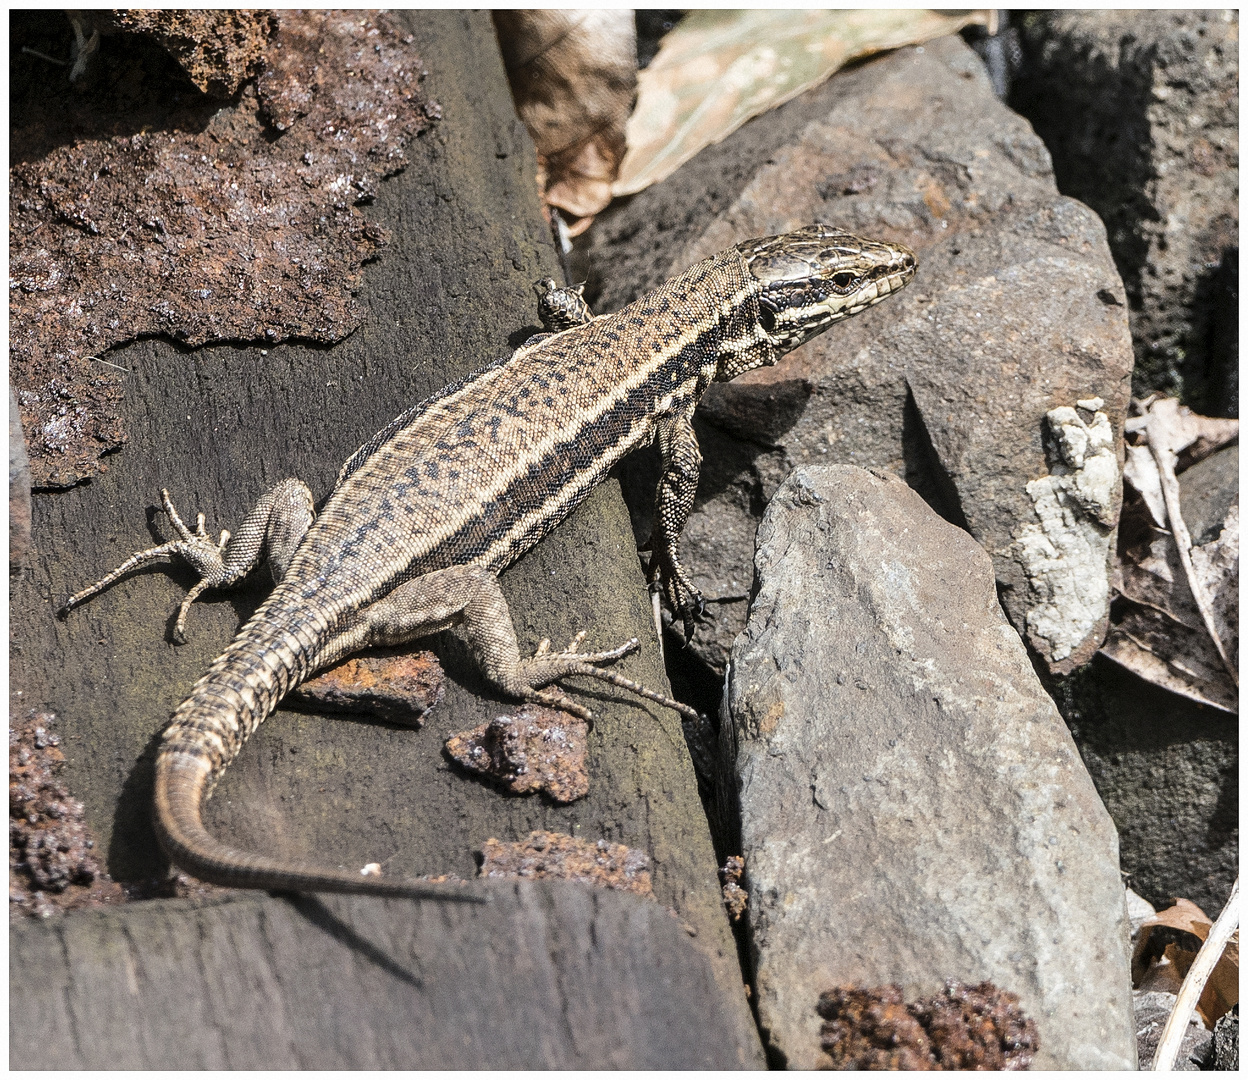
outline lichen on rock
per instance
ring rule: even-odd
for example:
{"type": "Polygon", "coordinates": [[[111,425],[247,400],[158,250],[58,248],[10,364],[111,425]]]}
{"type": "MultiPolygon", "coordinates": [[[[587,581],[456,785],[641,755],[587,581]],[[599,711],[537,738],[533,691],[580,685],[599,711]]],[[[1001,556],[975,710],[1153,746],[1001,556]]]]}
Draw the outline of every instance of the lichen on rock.
{"type": "Polygon", "coordinates": [[[1113,430],[1099,397],[1052,409],[1046,415],[1050,473],[1025,485],[1040,524],[1026,523],[1016,530],[1014,547],[1033,595],[1025,621],[1032,644],[1058,670],[1070,670],[1087,660],[1099,645],[1107,625],[1109,598],[1108,561],[1116,514],[1120,477],[1113,430]]]}

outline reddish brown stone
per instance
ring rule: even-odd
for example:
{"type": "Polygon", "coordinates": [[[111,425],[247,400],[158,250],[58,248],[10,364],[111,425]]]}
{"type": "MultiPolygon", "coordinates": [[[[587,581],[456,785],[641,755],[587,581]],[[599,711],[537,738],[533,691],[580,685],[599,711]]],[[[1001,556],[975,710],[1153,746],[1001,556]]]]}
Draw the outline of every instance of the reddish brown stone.
{"type": "Polygon", "coordinates": [[[445,745],[450,757],[465,768],[496,780],[511,792],[520,794],[545,790],[555,802],[568,803],[585,796],[590,788],[586,761],[588,727],[585,721],[563,711],[526,704],[512,715],[499,716],[484,725],[450,736],[445,745]]]}
{"type": "Polygon", "coordinates": [[[493,838],[486,841],[483,850],[484,859],[479,872],[480,877],[559,878],[599,887],[624,890],[653,897],[648,857],[644,853],[621,844],[611,844],[604,840],[593,843],[556,832],[532,831],[526,841],[505,843],[493,838]]]}
{"type": "Polygon", "coordinates": [[[429,651],[377,650],[368,654],[351,658],[321,673],[304,683],[288,696],[293,704],[334,711],[371,713],[391,723],[419,726],[428,711],[443,700],[444,692],[444,673],[435,655],[429,651]]]}

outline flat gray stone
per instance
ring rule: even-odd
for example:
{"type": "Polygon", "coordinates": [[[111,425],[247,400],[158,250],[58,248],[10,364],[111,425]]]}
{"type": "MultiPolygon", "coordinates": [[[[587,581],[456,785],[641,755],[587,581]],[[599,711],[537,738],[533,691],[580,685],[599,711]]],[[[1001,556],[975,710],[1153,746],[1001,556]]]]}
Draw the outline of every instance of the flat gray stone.
{"type": "MultiPolygon", "coordinates": [[[[959,38],[945,38],[855,67],[744,127],[661,183],[600,216],[584,254],[599,310],[615,309],[687,263],[737,241],[819,220],[909,245],[918,255],[919,271],[908,289],[784,357],[776,366],[709,389],[695,421],[704,459],[702,482],[683,543],[687,567],[709,601],[713,622],[697,632],[692,649],[721,675],[734,638],[745,625],[755,530],[763,509],[785,476],[798,465],[842,463],[885,468],[903,477],[949,520],[964,527],[991,553],[1007,614],[1047,666],[1065,672],[1088,660],[1103,639],[1108,611],[1108,562],[1121,496],[1117,478],[1132,359],[1125,293],[1096,214],[1057,193],[1047,151],[1025,121],[995,98],[981,62],[959,38]],[[1043,479],[1071,471],[1048,437],[1050,411],[1100,397],[1108,426],[1107,477],[1094,499],[1073,499],[1043,479]]],[[[624,484],[638,539],[649,536],[655,463],[643,457],[624,465],[624,484]]]]}
{"type": "Polygon", "coordinates": [[[814,1068],[819,1054],[818,994],[836,985],[900,983],[907,999],[937,992],[946,980],[990,981],[1016,994],[1041,1035],[1036,1069],[1134,1068],[1128,923],[1116,833],[1057,711],[1040,686],[1021,642],[999,609],[989,558],[967,534],[943,521],[902,481],[886,472],[833,466],[800,468],[780,487],[759,528],[756,593],[747,628],[733,650],[721,738],[739,790],[742,852],[746,861],[750,947],[756,964],[759,1020],[772,1047],[794,1068],[814,1068]]]}
{"type": "Polygon", "coordinates": [[[355,897],[282,897],[239,893],[213,902],[157,901],[15,924],[10,931],[10,1068],[20,1069],[734,1069],[754,1062],[757,1051],[734,1028],[711,966],[676,919],[654,902],[619,892],[546,882],[486,887],[492,902],[483,906],[355,897]]]}
{"type": "MultiPolygon", "coordinates": [[[[1150,1069],[1163,1030],[1177,999],[1177,995],[1165,992],[1136,990],[1133,995],[1137,1032],[1137,1051],[1141,1068],[1150,1069]]],[[[1174,1065],[1174,1071],[1201,1071],[1202,1063],[1212,1055],[1215,1034],[1206,1029],[1198,1016],[1193,1015],[1183,1036],[1174,1065]]]]}

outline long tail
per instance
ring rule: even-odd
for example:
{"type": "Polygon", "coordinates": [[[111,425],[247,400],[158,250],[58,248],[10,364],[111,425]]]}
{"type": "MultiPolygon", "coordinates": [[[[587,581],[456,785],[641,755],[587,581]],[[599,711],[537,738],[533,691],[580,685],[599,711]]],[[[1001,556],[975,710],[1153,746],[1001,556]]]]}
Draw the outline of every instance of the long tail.
{"type": "Polygon", "coordinates": [[[208,834],[202,819],[202,804],[219,777],[257,726],[272,712],[287,690],[304,678],[310,665],[298,640],[267,641],[262,651],[244,633],[213,665],[176,712],[158,751],[155,786],[155,823],[159,841],[171,860],[181,869],[202,880],[226,886],[297,892],[339,892],[477,902],[485,900],[454,884],[376,878],[299,863],[288,863],[261,855],[235,850],[208,834]]]}

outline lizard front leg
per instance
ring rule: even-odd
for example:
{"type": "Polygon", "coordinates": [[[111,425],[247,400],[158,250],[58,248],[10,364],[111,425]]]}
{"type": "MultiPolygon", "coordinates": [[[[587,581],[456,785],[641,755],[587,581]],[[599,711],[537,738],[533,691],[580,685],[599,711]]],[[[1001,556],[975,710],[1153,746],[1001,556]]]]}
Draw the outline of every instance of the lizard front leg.
{"type": "Polygon", "coordinates": [[[454,566],[413,579],[357,613],[338,636],[322,663],[329,664],[363,647],[398,645],[462,623],[467,642],[485,678],[510,696],[564,710],[587,719],[591,712],[561,693],[540,689],[568,675],[583,675],[603,681],[696,718],[695,710],[599,666],[616,660],[640,648],[635,637],[617,648],[593,653],[578,653],[583,632],[562,652],[551,652],[548,641],[541,642],[533,657],[521,658],[510,612],[496,575],[480,565],[454,566]]]}
{"type": "Polygon", "coordinates": [[[661,414],[656,421],[656,438],[662,462],[662,472],[656,491],[655,522],[650,539],[642,549],[652,552],[646,575],[652,589],[662,588],[674,613],[683,619],[686,643],[691,639],[696,619],[702,615],[705,606],[701,594],[689,578],[679,560],[679,539],[692,510],[699,479],[702,458],[689,414],[661,414]]]}
{"type": "Polygon", "coordinates": [[[175,641],[186,642],[185,623],[191,605],[205,589],[230,587],[237,584],[266,556],[275,581],[281,582],[297,547],[313,521],[314,509],[311,491],[299,480],[287,478],[263,495],[232,537],[225,529],[215,544],[205,531],[205,515],[199,513],[194,533],[181,520],[166,489],[161,492],[163,507],[179,539],[134,554],[108,575],[68,599],[62,609],[62,615],[100,592],[134,569],[149,562],[170,562],[180,558],[190,564],[201,578],[182,601],[174,630],[175,641]]]}

